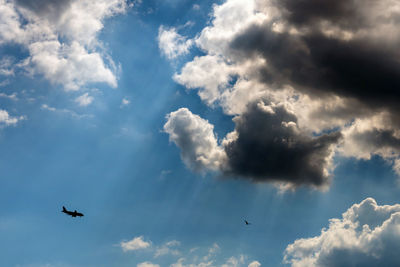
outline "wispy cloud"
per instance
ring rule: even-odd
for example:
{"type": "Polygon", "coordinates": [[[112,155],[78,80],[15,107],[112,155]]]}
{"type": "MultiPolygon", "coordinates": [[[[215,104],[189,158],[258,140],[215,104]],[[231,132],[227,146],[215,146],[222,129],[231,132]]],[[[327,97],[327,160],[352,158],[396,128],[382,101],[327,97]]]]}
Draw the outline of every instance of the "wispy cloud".
{"type": "Polygon", "coordinates": [[[120,244],[121,247],[124,252],[139,250],[145,249],[150,247],[151,245],[151,243],[146,241],[144,241],[143,236],[138,236],[140,237],[136,237],[129,241],[122,241],[120,244]]]}
{"type": "Polygon", "coordinates": [[[89,105],[93,102],[94,98],[87,93],[84,93],[84,94],[76,98],[75,101],[77,103],[81,106],[87,106],[89,105]]]}
{"type": "Polygon", "coordinates": [[[0,97],[5,98],[7,98],[13,100],[18,100],[17,94],[15,92],[13,93],[9,95],[8,95],[4,93],[0,93],[0,97]]]}
{"type": "Polygon", "coordinates": [[[85,118],[92,118],[93,116],[94,115],[88,114],[79,114],[72,110],[66,109],[60,109],[53,107],[50,106],[46,104],[42,104],[41,109],[44,110],[45,110],[58,113],[70,115],[72,117],[80,119],[85,118]]]}

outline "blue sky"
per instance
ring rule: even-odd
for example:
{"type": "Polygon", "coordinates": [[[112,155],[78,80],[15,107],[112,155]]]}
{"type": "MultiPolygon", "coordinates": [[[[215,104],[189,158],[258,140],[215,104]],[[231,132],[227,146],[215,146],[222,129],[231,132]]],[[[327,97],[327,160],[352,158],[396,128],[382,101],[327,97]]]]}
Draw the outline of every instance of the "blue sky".
{"type": "MultiPolygon", "coordinates": [[[[329,33],[330,42],[346,39],[350,48],[357,47],[360,40],[366,42],[365,51],[381,52],[372,42],[380,37],[378,33],[368,37],[331,19],[317,17],[313,23],[324,28],[296,24],[269,1],[196,1],[182,0],[126,2],[122,0],[106,1],[39,1],[37,6],[21,1],[0,1],[4,27],[0,31],[0,204],[0,234],[1,266],[254,266],[342,266],[333,255],[344,250],[349,259],[375,257],[373,262],[395,267],[399,260],[389,258],[399,234],[394,232],[392,242],[374,230],[390,231],[385,225],[397,225],[398,206],[399,132],[396,107],[398,93],[388,90],[380,94],[376,88],[365,88],[339,72],[334,75],[340,82],[325,81],[326,76],[315,82],[304,74],[305,83],[286,73],[299,66],[293,67],[279,49],[274,53],[288,62],[278,62],[267,48],[258,46],[269,28],[283,27],[273,32],[278,35],[290,28],[329,33]],[[348,243],[330,245],[325,236],[340,236],[341,223],[355,226],[348,243]],[[60,212],[63,205],[84,213],[83,218],[71,218],[60,212]],[[266,141],[282,138],[300,144],[296,150],[284,140],[277,148],[266,141]],[[363,244],[363,234],[370,234],[384,246],[380,249],[374,242],[363,244]],[[366,216],[370,230],[361,230],[361,216],[366,216]],[[252,170],[247,161],[261,162],[261,169],[252,170]],[[311,244],[311,237],[319,238],[321,246],[311,244]],[[372,92],[370,97],[360,94],[357,90],[372,92]],[[333,217],[340,220],[334,229],[333,217]],[[307,255],[304,246],[315,252],[307,255]],[[244,218],[253,224],[246,227],[244,218]],[[347,211],[358,216],[343,215],[347,211]],[[278,66],[286,70],[277,73],[278,66]],[[246,151],[248,144],[256,144],[246,151]],[[302,156],[294,160],[294,153],[302,156]],[[239,162],[242,154],[246,162],[239,162]],[[393,104],[384,97],[393,98],[393,104]]],[[[375,21],[375,10],[363,9],[373,30],[396,28],[396,22],[375,21]]],[[[297,51],[294,45],[304,41],[313,55],[314,46],[309,43],[306,35],[280,40],[282,46],[297,51]]],[[[396,34],[387,44],[387,54],[382,52],[382,62],[396,44],[396,34]]],[[[341,45],[328,43],[324,51],[339,49],[341,45]]],[[[310,64],[332,64],[327,61],[309,60],[310,64]]],[[[314,17],[299,10],[291,11],[301,16],[314,17]]],[[[399,67],[388,61],[388,69],[399,67]]],[[[358,74],[368,77],[367,68],[358,74]]],[[[274,43],[270,35],[266,42],[274,43]]],[[[361,260],[354,266],[363,266],[361,260]]],[[[329,71],[337,70],[327,65],[329,71]]]]}

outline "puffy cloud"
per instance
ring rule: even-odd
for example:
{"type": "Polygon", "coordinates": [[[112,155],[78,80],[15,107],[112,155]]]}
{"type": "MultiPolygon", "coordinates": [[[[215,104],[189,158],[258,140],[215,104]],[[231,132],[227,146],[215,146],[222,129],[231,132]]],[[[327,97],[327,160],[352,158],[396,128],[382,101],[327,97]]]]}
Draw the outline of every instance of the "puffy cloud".
{"type": "Polygon", "coordinates": [[[164,131],[169,134],[170,141],[174,142],[181,150],[181,156],[184,162],[191,168],[196,171],[203,171],[208,169],[217,170],[224,164],[225,154],[222,148],[218,145],[216,137],[213,131],[214,126],[207,121],[192,113],[186,108],[180,108],[180,109],[167,115],[167,121],[164,127],[164,131]]]}
{"type": "Polygon", "coordinates": [[[169,28],[163,27],[165,26],[160,26],[159,31],[158,38],[158,42],[160,50],[168,59],[173,59],[181,55],[188,54],[189,50],[193,43],[193,41],[184,37],[177,33],[177,29],[173,27],[169,28]]]}
{"type": "Polygon", "coordinates": [[[136,237],[129,241],[122,241],[120,244],[121,247],[124,252],[138,250],[149,248],[151,245],[151,243],[146,241],[144,241],[143,236],[138,236],[140,237],[136,237]]]}
{"type": "Polygon", "coordinates": [[[284,183],[290,186],[297,186],[305,184],[317,187],[323,187],[329,184],[329,173],[334,150],[342,135],[338,132],[321,135],[317,137],[311,137],[299,129],[296,116],[281,105],[260,101],[249,104],[246,112],[234,118],[235,130],[227,135],[220,145],[216,138],[211,124],[197,115],[192,114],[188,109],[183,108],[169,114],[164,129],[170,135],[170,139],[181,149],[181,154],[184,161],[189,167],[197,171],[207,169],[218,170],[225,174],[243,177],[256,181],[273,181],[284,183]]]}
{"type": "Polygon", "coordinates": [[[9,115],[9,113],[5,110],[0,109],[0,127],[12,126],[16,125],[19,121],[26,119],[26,117],[24,116],[14,117],[9,115]]]}
{"type": "Polygon", "coordinates": [[[352,206],[343,214],[341,219],[331,219],[328,229],[322,229],[321,234],[313,238],[299,239],[287,247],[284,254],[284,262],[290,264],[295,267],[310,266],[399,266],[400,262],[397,251],[400,249],[400,204],[379,206],[373,198],[368,198],[359,203],[352,206]]]}
{"type": "Polygon", "coordinates": [[[137,264],[137,267],[160,267],[160,265],[151,263],[152,262],[145,261],[147,262],[144,262],[137,264]]]}
{"type": "MultiPolygon", "coordinates": [[[[235,147],[235,153],[231,153],[226,144],[221,146],[227,151],[227,164],[225,169],[235,169],[232,158],[234,154],[252,159],[265,159],[269,158],[290,164],[295,160],[285,155],[288,151],[286,146],[275,146],[274,156],[266,149],[248,151],[249,144],[266,148],[272,135],[279,140],[284,140],[288,131],[278,131],[287,121],[283,118],[274,117],[274,128],[263,125],[272,118],[259,117],[259,128],[268,129],[267,134],[256,135],[258,128],[252,128],[253,135],[238,134],[250,118],[252,104],[266,99],[276,107],[280,106],[296,117],[293,123],[302,140],[314,140],[307,143],[313,148],[307,152],[319,162],[319,172],[302,171],[289,174],[292,183],[317,185],[326,184],[329,180],[329,169],[332,156],[336,153],[350,157],[369,159],[373,155],[378,155],[392,163],[394,170],[400,174],[400,152],[398,148],[400,137],[400,113],[398,107],[400,96],[397,89],[400,85],[400,59],[398,49],[400,42],[400,2],[396,0],[373,1],[367,5],[363,0],[322,2],[313,0],[249,0],[227,0],[219,5],[214,5],[210,23],[193,39],[196,46],[204,52],[204,56],[197,56],[185,64],[174,76],[174,80],[189,89],[196,89],[201,99],[209,106],[220,105],[226,114],[235,116],[235,131],[225,137],[225,141],[235,138],[239,142],[235,147]],[[238,145],[244,137],[247,145],[238,145]],[[325,135],[333,130],[338,133],[325,135]],[[308,179],[299,179],[304,174],[308,179]],[[343,142],[338,142],[340,135],[343,142]]],[[[240,160],[246,166],[237,170],[236,174],[247,177],[244,171],[253,175],[262,169],[269,176],[275,172],[273,166],[264,161],[240,160]]],[[[273,175],[283,182],[286,175],[273,175]]]]}
{"type": "Polygon", "coordinates": [[[247,266],[250,267],[260,267],[261,265],[258,261],[254,261],[252,262],[247,266]]]}
{"type": "Polygon", "coordinates": [[[52,83],[61,85],[67,90],[76,90],[88,83],[104,82],[113,87],[117,87],[116,67],[114,63],[106,53],[97,37],[98,32],[103,28],[103,19],[122,13],[126,10],[127,5],[125,0],[99,1],[86,0],[80,1],[75,0],[55,1],[44,0],[34,1],[16,0],[18,1],[0,0],[1,23],[0,36],[0,44],[20,44],[29,51],[29,57],[17,65],[23,67],[32,74],[41,74],[52,83]]]}
{"type": "Polygon", "coordinates": [[[81,106],[87,106],[91,104],[94,98],[87,93],[84,94],[76,98],[75,101],[77,103],[81,106]]]}

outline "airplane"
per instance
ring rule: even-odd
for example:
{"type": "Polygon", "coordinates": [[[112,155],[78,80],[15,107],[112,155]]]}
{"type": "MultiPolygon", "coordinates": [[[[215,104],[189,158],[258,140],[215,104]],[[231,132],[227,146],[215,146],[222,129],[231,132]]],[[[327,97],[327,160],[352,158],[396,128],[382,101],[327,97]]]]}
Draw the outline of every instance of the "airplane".
{"type": "Polygon", "coordinates": [[[251,223],[250,223],[246,220],[244,220],[245,224],[247,225],[251,225],[251,223]]]}
{"type": "Polygon", "coordinates": [[[73,217],[78,217],[76,216],[80,217],[84,216],[83,214],[76,211],[76,210],[72,212],[73,211],[68,211],[63,205],[63,209],[62,212],[67,214],[68,215],[69,215],[73,217]]]}

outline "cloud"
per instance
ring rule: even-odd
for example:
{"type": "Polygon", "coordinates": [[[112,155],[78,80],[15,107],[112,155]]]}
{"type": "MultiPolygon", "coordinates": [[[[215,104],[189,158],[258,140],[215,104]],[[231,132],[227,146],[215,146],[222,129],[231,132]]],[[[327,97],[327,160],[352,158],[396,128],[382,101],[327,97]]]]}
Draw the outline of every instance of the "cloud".
{"type": "MultiPolygon", "coordinates": [[[[309,0],[258,1],[254,0],[226,0],[223,4],[213,6],[210,23],[193,38],[193,42],[204,54],[187,62],[173,77],[176,82],[192,90],[196,90],[202,101],[210,107],[220,106],[225,114],[234,116],[235,131],[225,137],[225,141],[237,136],[250,120],[249,114],[255,113],[252,103],[268,102],[268,106],[281,107],[295,116],[295,131],[290,130],[290,137],[296,132],[295,139],[299,140],[297,134],[312,147],[304,157],[317,157],[318,172],[310,172],[310,166],[301,164],[300,172],[275,175],[274,165],[253,161],[238,161],[248,164],[239,170],[233,162],[233,153],[227,152],[227,161],[234,173],[247,178],[246,172],[254,176],[257,172],[274,176],[285,183],[285,176],[290,176],[290,183],[317,185],[327,184],[330,179],[331,158],[337,153],[343,156],[367,159],[377,154],[392,164],[394,170],[400,174],[400,152],[397,145],[400,135],[400,113],[398,106],[400,95],[397,89],[400,85],[400,64],[398,49],[400,42],[400,2],[392,0],[376,1],[367,5],[362,0],[348,1],[340,0],[321,4],[321,1],[309,0]],[[308,179],[299,179],[304,174],[308,179]],[[260,172],[260,165],[265,169],[260,172]]],[[[277,140],[284,140],[289,132],[280,130],[287,121],[285,117],[274,117],[274,129],[262,125],[270,119],[259,117],[261,129],[268,129],[267,134],[256,135],[256,128],[249,128],[255,133],[245,138],[246,146],[235,145],[235,154],[248,158],[279,160],[293,166],[296,160],[290,157],[286,146],[274,144],[274,156],[266,149],[255,150],[251,153],[246,152],[249,145],[268,144],[272,133],[277,140]]],[[[242,133],[238,140],[247,136],[242,133]]]]}
{"type": "Polygon", "coordinates": [[[145,261],[147,262],[144,262],[137,264],[137,267],[160,267],[160,265],[151,263],[152,262],[145,261]]]}
{"type": "Polygon", "coordinates": [[[129,105],[130,104],[130,100],[127,98],[123,98],[121,102],[120,108],[121,106],[121,108],[129,105]]]}
{"type": "Polygon", "coordinates": [[[286,182],[296,185],[306,184],[319,187],[329,184],[329,170],[333,153],[333,149],[341,137],[340,133],[336,132],[315,137],[310,137],[302,132],[297,125],[297,119],[295,115],[289,112],[282,106],[267,105],[261,102],[251,104],[246,112],[234,119],[235,125],[235,131],[224,142],[224,147],[227,155],[229,168],[227,172],[244,177],[248,177],[256,181],[264,181],[268,180],[286,182]]]}
{"type": "Polygon", "coordinates": [[[258,261],[254,261],[252,262],[247,266],[250,267],[260,267],[261,265],[258,261]]]}
{"type": "Polygon", "coordinates": [[[193,41],[184,37],[177,33],[177,29],[173,27],[169,28],[163,27],[165,26],[160,26],[159,29],[158,40],[159,48],[163,55],[165,55],[169,59],[173,59],[179,56],[189,53],[189,48],[193,45],[193,41]]]}
{"type": "MultiPolygon", "coordinates": [[[[120,243],[133,243],[130,245],[140,250],[145,246],[136,244],[143,242],[149,244],[144,248],[148,248],[155,252],[154,255],[154,261],[157,261],[159,257],[168,254],[171,256],[168,264],[168,257],[164,259],[162,266],[179,267],[205,267],[209,266],[236,267],[242,267],[246,266],[251,267],[258,267],[262,265],[257,261],[248,261],[248,257],[246,255],[242,254],[225,258],[217,257],[217,255],[221,250],[218,244],[215,243],[209,247],[202,247],[204,248],[197,247],[189,249],[190,248],[181,247],[181,242],[174,240],[169,241],[160,246],[156,246],[150,245],[150,242],[143,241],[143,237],[139,236],[130,241],[120,243]],[[175,248],[179,246],[181,248],[180,252],[175,248]]],[[[146,267],[161,266],[157,263],[155,263],[153,261],[146,261],[138,264],[137,267],[146,267]]]]}
{"type": "Polygon", "coordinates": [[[151,243],[146,241],[144,241],[143,236],[138,236],[140,237],[136,237],[129,241],[122,241],[120,244],[121,247],[124,252],[138,250],[149,248],[151,245],[151,243]]]}
{"type": "Polygon", "coordinates": [[[93,115],[85,114],[79,114],[72,110],[66,109],[60,109],[53,107],[50,106],[46,104],[42,104],[41,108],[42,110],[46,110],[52,112],[53,112],[70,115],[72,117],[79,119],[85,118],[89,118],[93,117],[93,115]]]}
{"type": "Polygon", "coordinates": [[[0,93],[0,97],[5,98],[7,98],[11,100],[18,100],[17,94],[15,92],[9,95],[4,93],[0,93]]]}
{"type": "Polygon", "coordinates": [[[0,75],[5,76],[13,76],[14,74],[14,65],[13,67],[14,60],[12,57],[8,57],[6,56],[0,59],[0,75]]]}
{"type": "Polygon", "coordinates": [[[222,148],[218,145],[217,140],[213,131],[213,126],[206,120],[192,113],[186,108],[180,108],[180,109],[167,115],[167,121],[164,127],[164,131],[169,134],[170,141],[174,142],[181,150],[181,156],[186,165],[194,170],[199,172],[207,170],[218,170],[225,159],[225,154],[222,148]]]}
{"type": "Polygon", "coordinates": [[[398,230],[400,226],[400,204],[379,206],[373,198],[368,198],[359,203],[352,206],[343,214],[341,219],[331,219],[328,229],[322,229],[321,234],[315,237],[297,240],[286,248],[284,256],[284,261],[294,267],[311,266],[399,266],[400,262],[397,252],[400,247],[400,234],[398,230]]]}
{"type": "Polygon", "coordinates": [[[16,44],[26,48],[30,55],[17,65],[25,69],[32,75],[42,75],[53,84],[61,85],[67,90],[76,90],[89,83],[103,82],[112,87],[117,87],[117,78],[116,74],[117,68],[111,59],[106,53],[97,37],[103,26],[104,19],[125,12],[127,5],[125,0],[99,1],[86,0],[80,1],[75,0],[55,1],[44,0],[36,1],[19,0],[15,1],[1,0],[0,5],[1,19],[0,44],[16,44]]]}
{"type": "Polygon", "coordinates": [[[88,95],[88,93],[84,93],[84,94],[76,98],[75,101],[77,103],[81,106],[87,106],[92,103],[93,99],[94,99],[93,97],[88,95]]]}
{"type": "Polygon", "coordinates": [[[180,246],[180,242],[176,240],[172,240],[172,241],[167,242],[163,245],[162,246],[157,248],[154,255],[155,258],[166,255],[174,255],[176,256],[180,254],[180,251],[175,248],[178,246],[180,246]]]}
{"type": "Polygon", "coordinates": [[[9,115],[9,114],[6,110],[0,109],[0,127],[13,126],[14,126],[20,121],[26,119],[26,117],[24,116],[14,117],[9,115]]]}
{"type": "Polygon", "coordinates": [[[188,109],[183,108],[169,114],[164,129],[170,135],[170,139],[181,149],[181,156],[188,167],[196,171],[207,170],[217,170],[229,176],[237,176],[255,181],[271,181],[285,183],[291,186],[296,186],[305,184],[317,187],[323,187],[329,185],[331,163],[335,148],[341,137],[339,131],[314,137],[310,137],[299,129],[296,116],[281,105],[261,101],[250,104],[246,112],[234,118],[235,130],[227,135],[220,145],[213,131],[213,126],[207,121],[191,113],[188,109]]]}

